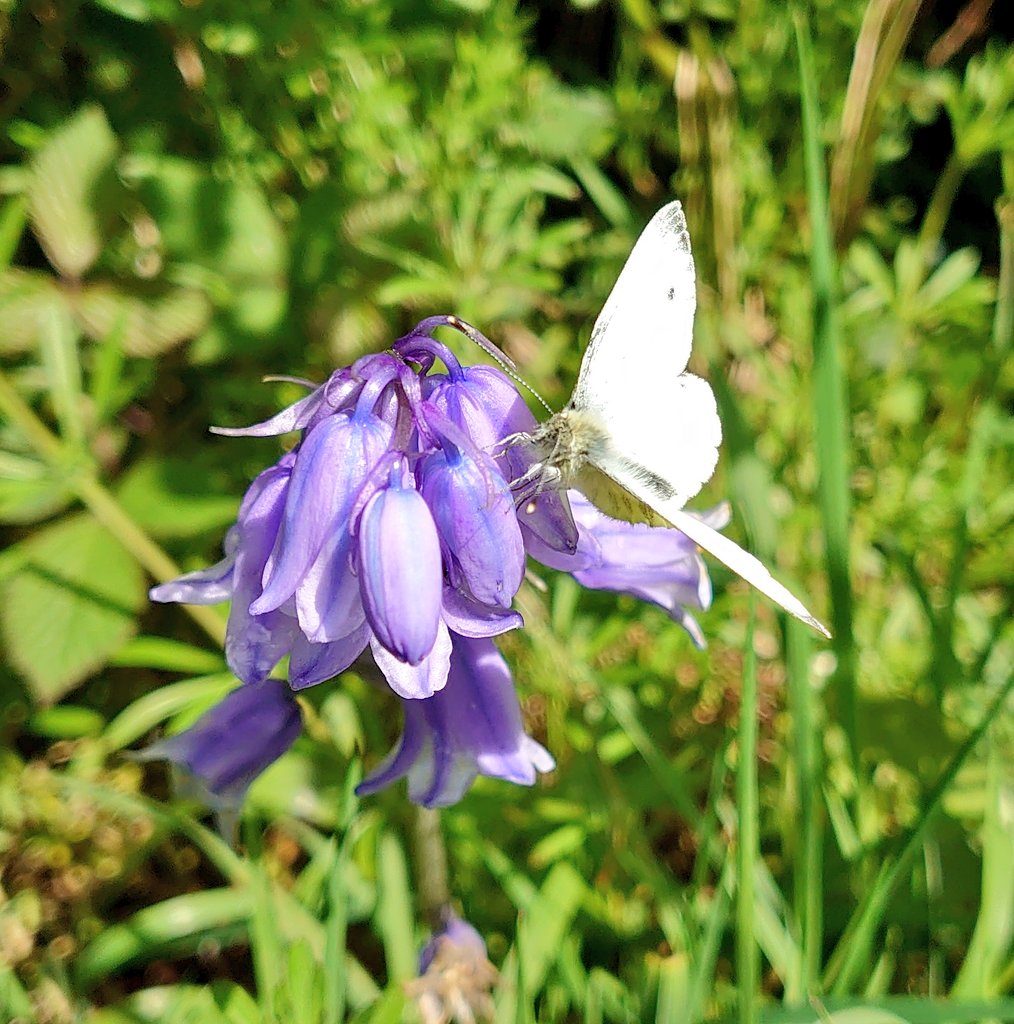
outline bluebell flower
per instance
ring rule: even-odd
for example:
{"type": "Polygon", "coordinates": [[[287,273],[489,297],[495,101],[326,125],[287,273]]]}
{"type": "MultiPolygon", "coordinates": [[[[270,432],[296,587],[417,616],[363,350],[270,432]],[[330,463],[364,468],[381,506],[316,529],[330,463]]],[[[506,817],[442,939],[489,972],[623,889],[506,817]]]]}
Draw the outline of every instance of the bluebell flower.
{"type": "Polygon", "coordinates": [[[267,679],[258,683],[241,685],[208,711],[190,728],[132,755],[137,760],[169,760],[184,770],[196,785],[199,795],[217,811],[234,811],[239,807],[252,781],[292,746],[302,729],[301,712],[289,688],[283,681],[267,679]]]}
{"type": "MultiPolygon", "coordinates": [[[[510,674],[491,639],[523,623],[511,604],[524,576],[526,555],[569,572],[586,586],[622,591],[661,605],[702,644],[704,639],[690,611],[710,603],[710,582],[694,546],[681,533],[609,521],[575,492],[514,488],[538,457],[530,445],[503,442],[534,430],[535,420],[510,377],[494,367],[462,366],[450,350],[431,335],[438,326],[451,326],[490,347],[478,332],[452,317],[431,317],[394,344],[390,352],[364,356],[270,419],[246,428],[214,428],[229,436],[272,436],[299,431],[297,445],[251,483],[217,565],[152,588],[152,599],[207,604],[232,600],[225,647],[228,666],[248,687],[265,684],[277,664],[287,656],[289,685],[297,690],[337,676],[368,650],[404,709],[404,734],[391,756],[362,785],[367,793],[408,775],[411,799],[434,806],[455,802],[480,773],[528,785],[554,765],[547,751],[525,734],[510,674]]],[[[712,525],[723,525],[727,512],[710,512],[712,525]]]]}
{"type": "MultiPolygon", "coordinates": [[[[627,523],[604,515],[578,491],[571,491],[569,495],[572,512],[578,528],[578,541],[573,553],[564,552],[536,536],[529,536],[526,541],[530,556],[552,567],[571,572],[577,581],[589,589],[603,589],[627,594],[661,607],[687,631],[696,646],[702,648],[706,645],[704,634],[690,610],[706,610],[712,602],[712,586],[706,567],[694,543],[679,530],[627,523]]],[[[731,520],[728,503],[722,504],[696,515],[712,528],[721,529],[731,520]]]]}
{"type": "Polygon", "coordinates": [[[474,927],[452,913],[448,913],[442,926],[425,946],[420,956],[419,976],[405,985],[406,994],[416,1003],[423,1024],[474,1024],[478,1021],[492,1019],[494,1011],[491,992],[499,980],[499,973],[488,959],[485,943],[474,927]]]}
{"type": "Polygon", "coordinates": [[[510,380],[495,369],[461,367],[447,348],[417,329],[390,353],[371,355],[336,373],[299,402],[259,425],[217,430],[233,436],[268,436],[301,429],[301,443],[253,482],[226,542],[226,557],[218,565],[152,589],[153,600],[210,603],[233,599],[225,651],[230,668],[245,682],[262,681],[287,654],[290,685],[299,690],[345,671],[368,647],[398,696],[420,699],[439,691],[447,681],[451,628],[463,636],[488,637],[521,625],[521,617],[509,608],[524,572],[524,549],[504,468],[472,438],[491,445],[496,434],[531,426],[531,416],[510,380]],[[449,369],[446,374],[427,372],[438,358],[449,369]]]}
{"type": "Polygon", "coordinates": [[[358,554],[361,571],[360,585],[366,616],[381,646],[406,663],[416,666],[430,653],[437,639],[443,588],[440,541],[430,508],[418,490],[403,457],[392,464],[388,486],[374,492],[364,507],[358,526],[358,554]]]}
{"type": "Polygon", "coordinates": [[[448,684],[439,692],[424,700],[403,700],[404,726],[402,736],[393,751],[358,787],[358,794],[371,794],[406,776],[410,799],[427,807],[442,807],[458,802],[479,774],[524,785],[534,784],[538,773],[551,771],[556,765],[548,751],[526,734],[509,667],[491,640],[462,638],[453,634],[448,684]]]}

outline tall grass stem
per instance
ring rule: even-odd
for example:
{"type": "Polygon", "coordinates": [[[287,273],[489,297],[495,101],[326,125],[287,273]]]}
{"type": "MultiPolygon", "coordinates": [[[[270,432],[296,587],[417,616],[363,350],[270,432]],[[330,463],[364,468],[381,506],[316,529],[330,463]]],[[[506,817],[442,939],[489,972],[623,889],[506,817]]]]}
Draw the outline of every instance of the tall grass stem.
{"type": "Polygon", "coordinates": [[[757,760],[758,718],[758,687],[756,657],[754,650],[754,605],[751,599],[749,626],[747,632],[738,726],[736,799],[737,815],[736,975],[738,995],[738,1024],[756,1024],[758,1019],[757,1004],[760,971],[759,950],[755,934],[755,874],[759,851],[759,822],[757,760]]]}
{"type": "Polygon", "coordinates": [[[828,208],[824,155],[821,143],[815,67],[807,19],[797,7],[794,18],[799,64],[805,176],[811,235],[810,257],[813,294],[813,335],[815,427],[819,471],[818,490],[825,541],[825,555],[832,602],[833,644],[837,662],[834,683],[854,765],[858,767],[859,744],[857,714],[856,675],[849,549],[850,494],[849,489],[849,414],[841,355],[837,309],[837,274],[828,208]]]}

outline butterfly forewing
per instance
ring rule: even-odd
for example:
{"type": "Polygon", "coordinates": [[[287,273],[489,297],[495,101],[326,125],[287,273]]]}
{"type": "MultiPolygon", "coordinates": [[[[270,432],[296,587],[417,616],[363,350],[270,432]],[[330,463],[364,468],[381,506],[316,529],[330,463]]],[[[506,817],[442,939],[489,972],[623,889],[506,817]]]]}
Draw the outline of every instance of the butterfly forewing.
{"type": "Polygon", "coordinates": [[[642,377],[647,366],[652,372],[667,375],[670,381],[685,370],[691,352],[693,319],[696,303],[695,276],[689,236],[681,204],[676,200],[658,211],[640,235],[595,323],[572,398],[574,406],[591,408],[610,404],[611,393],[624,382],[642,377]]]}
{"type": "Polygon", "coordinates": [[[571,403],[576,410],[590,412],[601,422],[610,443],[603,449],[590,452],[589,459],[615,480],[619,468],[637,477],[658,499],[677,500],[681,505],[697,493],[714,472],[722,433],[713,394],[707,382],[684,372],[691,352],[695,296],[695,274],[688,231],[680,203],[674,202],[661,209],[649,223],[635,245],[595,325],[571,403]]]}

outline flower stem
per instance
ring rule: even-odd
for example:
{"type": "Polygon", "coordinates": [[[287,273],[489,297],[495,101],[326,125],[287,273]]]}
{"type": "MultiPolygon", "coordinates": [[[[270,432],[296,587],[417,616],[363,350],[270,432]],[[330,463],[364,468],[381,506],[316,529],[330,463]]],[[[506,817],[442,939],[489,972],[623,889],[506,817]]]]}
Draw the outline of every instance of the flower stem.
{"type": "Polygon", "coordinates": [[[754,614],[752,600],[744,658],[737,740],[737,770],[736,793],[737,815],[736,966],[737,999],[739,1024],[756,1024],[760,973],[759,951],[755,933],[755,875],[759,852],[757,756],[758,726],[758,683],[754,648],[754,614]]]}
{"type": "Polygon", "coordinates": [[[417,807],[414,821],[414,849],[420,908],[431,927],[436,928],[441,924],[443,911],[450,904],[446,847],[442,835],[439,811],[423,807],[417,807]]]}
{"type": "MultiPolygon", "coordinates": [[[[179,569],[165,553],[136,523],[95,475],[93,467],[73,468],[66,449],[57,436],[50,431],[21,397],[5,375],[0,370],[0,410],[12,424],[18,428],[31,445],[50,467],[66,473],[65,483],[92,514],[156,581],[165,582],[179,576],[179,569]]],[[[223,618],[210,607],[184,606],[186,613],[220,646],[224,645],[226,624],[223,618]]]]}
{"type": "Polygon", "coordinates": [[[918,236],[917,244],[924,268],[929,268],[934,261],[935,253],[957,194],[966,174],[967,166],[956,149],[950,155],[937,181],[925,212],[918,236]]]}

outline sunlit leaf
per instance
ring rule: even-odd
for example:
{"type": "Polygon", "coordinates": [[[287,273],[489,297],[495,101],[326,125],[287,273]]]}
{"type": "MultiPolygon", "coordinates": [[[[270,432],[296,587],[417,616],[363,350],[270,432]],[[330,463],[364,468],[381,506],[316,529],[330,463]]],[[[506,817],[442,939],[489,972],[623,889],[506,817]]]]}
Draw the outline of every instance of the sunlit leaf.
{"type": "Polygon", "coordinates": [[[115,197],[121,192],[113,169],[119,146],[102,110],[95,106],[86,106],[56,130],[32,161],[27,192],[30,218],[35,232],[52,263],[64,275],[77,279],[98,259],[107,233],[107,224],[115,214],[115,197]]]}
{"type": "Polygon", "coordinates": [[[17,573],[5,580],[0,591],[0,630],[10,662],[25,677],[30,691],[39,703],[50,703],[69,691],[98,668],[136,629],[134,618],[144,599],[143,575],[136,562],[113,536],[91,518],[78,517],[41,530],[19,546],[22,561],[17,573]]]}

